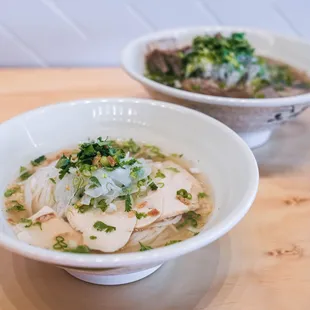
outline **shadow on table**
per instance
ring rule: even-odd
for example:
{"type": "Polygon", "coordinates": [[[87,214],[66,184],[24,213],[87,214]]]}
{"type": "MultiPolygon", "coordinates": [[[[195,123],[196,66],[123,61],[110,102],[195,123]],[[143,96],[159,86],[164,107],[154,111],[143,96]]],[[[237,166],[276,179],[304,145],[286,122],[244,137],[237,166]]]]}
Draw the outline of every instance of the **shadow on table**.
{"type": "Polygon", "coordinates": [[[8,287],[4,281],[3,289],[10,302],[18,309],[37,309],[41,310],[50,309],[100,310],[105,309],[146,309],[150,310],[171,309],[190,310],[203,303],[204,308],[213,300],[220,290],[229,272],[229,264],[231,257],[229,236],[227,235],[220,240],[200,250],[174,260],[165,264],[155,273],[147,278],[134,283],[120,286],[98,286],[82,282],[72,277],[64,271],[53,266],[29,260],[19,256],[13,255],[13,266],[12,277],[16,277],[14,281],[10,281],[8,287]],[[24,298],[15,298],[19,291],[19,295],[23,294],[24,298]],[[25,307],[28,302],[29,306],[25,307]]]}
{"type": "Polygon", "coordinates": [[[261,177],[286,173],[290,173],[295,170],[303,166],[306,162],[310,160],[310,126],[304,121],[294,120],[282,126],[275,130],[270,140],[263,146],[254,150],[253,152],[258,163],[261,177]]]}

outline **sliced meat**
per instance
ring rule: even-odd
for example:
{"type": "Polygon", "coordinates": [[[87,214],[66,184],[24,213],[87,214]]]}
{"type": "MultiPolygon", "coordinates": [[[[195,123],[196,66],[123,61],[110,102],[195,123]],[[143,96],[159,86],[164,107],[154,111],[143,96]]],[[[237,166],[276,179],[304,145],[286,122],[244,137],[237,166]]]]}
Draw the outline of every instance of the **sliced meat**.
{"type": "Polygon", "coordinates": [[[70,207],[67,212],[67,217],[70,224],[73,227],[77,230],[83,233],[84,244],[93,250],[98,250],[104,252],[114,252],[125,246],[129,239],[135,227],[137,221],[135,216],[130,216],[130,214],[124,211],[124,203],[120,201],[117,205],[117,211],[110,213],[103,212],[99,209],[92,209],[84,213],[80,213],[74,207],[70,207]],[[110,231],[106,230],[104,225],[111,227],[110,231]],[[104,223],[97,226],[95,224],[99,222],[104,223]]]}
{"type": "Polygon", "coordinates": [[[164,219],[173,217],[198,208],[199,207],[198,198],[198,193],[203,191],[202,187],[198,181],[186,170],[180,166],[171,161],[167,161],[162,163],[154,163],[153,168],[152,177],[154,178],[158,169],[166,176],[159,181],[165,185],[153,192],[149,198],[155,208],[161,211],[159,216],[157,217],[156,221],[160,221],[164,219]],[[177,190],[184,189],[193,196],[186,204],[177,198],[177,190]]]}
{"type": "Polygon", "coordinates": [[[58,218],[56,214],[52,208],[45,206],[38,212],[29,218],[28,222],[22,223],[17,224],[14,228],[16,231],[18,239],[32,245],[44,248],[53,249],[53,245],[55,245],[57,236],[62,236],[69,249],[70,248],[73,248],[79,245],[83,244],[82,235],[74,230],[69,224],[62,219],[58,218]]]}
{"type": "Polygon", "coordinates": [[[178,53],[180,52],[177,50],[165,50],[167,51],[155,49],[146,56],[146,63],[148,68],[151,73],[160,73],[165,74],[169,73],[173,74],[178,77],[180,77],[182,73],[182,60],[178,53]]]}

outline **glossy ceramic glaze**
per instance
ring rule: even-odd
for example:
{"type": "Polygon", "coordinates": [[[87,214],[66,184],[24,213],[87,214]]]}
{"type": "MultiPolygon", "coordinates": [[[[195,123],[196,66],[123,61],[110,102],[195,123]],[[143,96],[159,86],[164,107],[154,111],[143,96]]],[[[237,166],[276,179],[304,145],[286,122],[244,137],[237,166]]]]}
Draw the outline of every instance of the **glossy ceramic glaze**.
{"type": "Polygon", "coordinates": [[[261,145],[266,142],[269,138],[273,129],[277,126],[289,120],[294,118],[305,110],[309,106],[310,100],[310,94],[301,95],[292,97],[269,99],[242,99],[210,96],[176,89],[161,84],[145,78],[143,74],[145,70],[144,63],[144,58],[147,51],[147,47],[149,43],[167,39],[171,39],[175,41],[175,46],[180,47],[191,43],[194,36],[205,34],[213,34],[220,32],[227,35],[233,32],[245,32],[249,40],[256,49],[257,54],[280,60],[297,68],[308,73],[310,66],[310,44],[302,40],[253,29],[232,27],[220,27],[203,27],[179,29],[175,29],[151,34],[132,41],[123,51],[122,60],[123,67],[131,77],[142,83],[149,92],[153,98],[179,104],[200,111],[213,117],[219,120],[227,125],[239,134],[247,142],[250,147],[256,147],[261,145]]]}
{"type": "MultiPolygon", "coordinates": [[[[151,143],[162,147],[166,152],[183,153],[187,159],[192,160],[193,166],[198,167],[208,178],[214,194],[214,211],[210,220],[200,234],[177,244],[149,251],[123,254],[83,254],[63,253],[31,246],[16,239],[11,227],[6,221],[4,212],[0,212],[0,245],[14,252],[29,258],[53,264],[65,269],[79,279],[100,284],[117,284],[126,283],[144,277],[153,272],[164,262],[202,247],[219,238],[240,221],[250,207],[256,195],[258,183],[258,171],[255,159],[248,147],[233,131],[219,122],[201,113],[183,107],[153,100],[133,99],[118,99],[94,99],[57,104],[30,111],[1,124],[0,129],[0,144],[5,146],[5,151],[0,152],[1,173],[0,178],[0,192],[3,193],[8,183],[15,177],[20,165],[24,165],[32,159],[44,154],[61,149],[98,136],[109,137],[133,138],[138,141],[151,143]],[[121,276],[113,280],[113,276],[121,276]]],[[[3,208],[3,195],[1,195],[1,205],[3,208]]]]}

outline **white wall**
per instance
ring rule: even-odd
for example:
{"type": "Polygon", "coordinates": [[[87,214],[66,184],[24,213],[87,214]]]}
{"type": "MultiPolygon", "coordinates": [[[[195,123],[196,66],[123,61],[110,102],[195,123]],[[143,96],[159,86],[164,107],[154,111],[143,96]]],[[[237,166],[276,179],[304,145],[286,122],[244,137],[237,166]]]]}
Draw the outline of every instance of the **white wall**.
{"type": "Polygon", "coordinates": [[[70,66],[104,66],[119,65],[120,50],[130,40],[141,35],[157,30],[174,27],[194,25],[233,25],[259,27],[286,34],[295,35],[310,39],[310,0],[0,0],[0,66],[70,66]]]}

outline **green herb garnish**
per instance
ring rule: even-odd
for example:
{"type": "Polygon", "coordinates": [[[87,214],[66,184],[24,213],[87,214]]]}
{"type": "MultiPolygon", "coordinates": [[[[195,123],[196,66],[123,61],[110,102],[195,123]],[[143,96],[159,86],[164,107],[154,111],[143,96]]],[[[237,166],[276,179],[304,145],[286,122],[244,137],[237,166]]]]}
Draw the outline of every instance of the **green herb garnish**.
{"type": "Polygon", "coordinates": [[[15,187],[13,188],[7,189],[4,194],[5,197],[7,198],[11,196],[17,192],[20,188],[21,187],[15,187]]]}
{"type": "Polygon", "coordinates": [[[194,211],[190,211],[182,215],[183,221],[175,226],[177,227],[175,228],[179,229],[185,226],[191,226],[195,228],[198,226],[198,222],[196,221],[202,216],[194,211]]]}
{"type": "Polygon", "coordinates": [[[25,224],[25,226],[23,227],[27,228],[31,227],[33,223],[31,219],[23,218],[20,219],[20,223],[25,224]]]}
{"type": "Polygon", "coordinates": [[[32,173],[27,170],[28,169],[22,166],[20,168],[20,174],[19,179],[22,181],[24,181],[28,179],[32,174],[32,173]]]}
{"type": "Polygon", "coordinates": [[[166,177],[164,173],[162,173],[162,171],[158,169],[157,174],[156,172],[155,178],[165,178],[166,177]]]}
{"type": "Polygon", "coordinates": [[[63,154],[61,158],[57,162],[55,167],[60,170],[59,173],[59,178],[62,179],[68,173],[69,173],[70,168],[74,168],[76,165],[76,164],[72,162],[72,156],[67,157],[63,154]]]}
{"type": "Polygon", "coordinates": [[[203,192],[199,192],[197,196],[198,196],[198,199],[202,199],[208,197],[208,195],[207,194],[203,192]]]}
{"type": "Polygon", "coordinates": [[[31,164],[34,166],[38,166],[39,165],[46,160],[46,157],[43,155],[39,157],[32,161],[31,160],[31,164]]]}
{"type": "Polygon", "coordinates": [[[96,188],[101,186],[101,184],[98,179],[97,177],[93,176],[92,177],[91,175],[90,180],[92,183],[89,188],[96,188]]]}
{"type": "Polygon", "coordinates": [[[141,148],[140,147],[133,139],[129,139],[129,140],[124,142],[123,145],[123,146],[126,150],[127,151],[128,151],[133,154],[135,154],[139,152],[141,148]]]}
{"type": "Polygon", "coordinates": [[[49,179],[52,183],[56,184],[56,182],[55,178],[49,178],[49,179]]]}
{"type": "Polygon", "coordinates": [[[147,216],[147,214],[143,212],[139,213],[140,212],[135,212],[136,217],[137,219],[146,218],[147,216]]]}
{"type": "Polygon", "coordinates": [[[67,248],[68,247],[67,243],[66,243],[64,238],[61,236],[57,236],[56,238],[56,242],[53,246],[54,249],[57,250],[63,250],[67,248]]]}
{"type": "Polygon", "coordinates": [[[172,240],[168,242],[164,245],[167,246],[177,243],[181,242],[183,240],[172,240]]]}
{"type": "Polygon", "coordinates": [[[91,240],[96,240],[97,238],[97,237],[93,235],[91,236],[90,237],[91,240]]]}
{"type": "Polygon", "coordinates": [[[108,206],[108,205],[104,199],[101,199],[101,200],[97,202],[97,208],[101,209],[102,212],[105,212],[107,210],[108,206]]]}
{"type": "Polygon", "coordinates": [[[91,205],[77,205],[73,206],[78,210],[78,213],[84,213],[91,209],[92,209],[93,206],[91,205]]]}
{"type": "Polygon", "coordinates": [[[179,173],[181,171],[174,167],[168,167],[164,169],[170,170],[176,173],[179,173]]]}
{"type": "Polygon", "coordinates": [[[130,174],[131,178],[136,179],[138,178],[139,174],[140,170],[141,172],[142,167],[140,167],[136,166],[132,168],[130,174]]]}
{"type": "Polygon", "coordinates": [[[106,224],[101,221],[97,221],[93,226],[96,230],[101,231],[106,231],[104,232],[108,233],[112,232],[116,230],[116,227],[112,226],[110,226],[106,224]]]}
{"type": "Polygon", "coordinates": [[[31,225],[34,226],[39,226],[39,227],[42,232],[42,223],[38,221],[36,222],[35,222],[31,225]]]}
{"type": "Polygon", "coordinates": [[[17,203],[13,206],[5,210],[8,212],[16,211],[17,212],[25,211],[26,210],[25,207],[16,201],[13,202],[17,203]]]}
{"type": "Polygon", "coordinates": [[[190,200],[192,199],[192,195],[191,194],[186,191],[188,190],[182,189],[179,190],[175,193],[177,194],[175,195],[180,196],[182,197],[190,200]]]}
{"type": "Polygon", "coordinates": [[[171,155],[172,157],[176,157],[180,158],[183,157],[183,154],[172,153],[171,155]]]}
{"type": "Polygon", "coordinates": [[[132,208],[132,198],[130,194],[127,194],[125,197],[125,210],[126,212],[130,212],[132,208]]]}
{"type": "Polygon", "coordinates": [[[151,246],[149,246],[145,245],[140,242],[139,241],[140,246],[140,250],[138,251],[145,251],[153,249],[151,246]]]}

